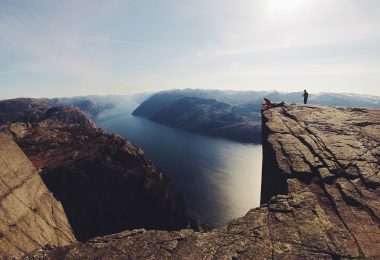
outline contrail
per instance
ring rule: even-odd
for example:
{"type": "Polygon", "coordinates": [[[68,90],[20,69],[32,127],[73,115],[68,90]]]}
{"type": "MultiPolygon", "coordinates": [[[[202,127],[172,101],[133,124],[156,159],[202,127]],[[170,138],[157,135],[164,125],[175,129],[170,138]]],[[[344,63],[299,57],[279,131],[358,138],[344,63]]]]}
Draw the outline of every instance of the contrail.
{"type": "Polygon", "coordinates": [[[149,47],[149,45],[135,42],[119,40],[107,38],[102,37],[90,36],[74,36],[77,37],[91,39],[102,41],[111,42],[119,43],[129,45],[143,47],[149,47]]]}
{"type": "Polygon", "coordinates": [[[13,73],[18,72],[15,70],[11,71],[0,71],[0,75],[10,74],[13,73]]]}

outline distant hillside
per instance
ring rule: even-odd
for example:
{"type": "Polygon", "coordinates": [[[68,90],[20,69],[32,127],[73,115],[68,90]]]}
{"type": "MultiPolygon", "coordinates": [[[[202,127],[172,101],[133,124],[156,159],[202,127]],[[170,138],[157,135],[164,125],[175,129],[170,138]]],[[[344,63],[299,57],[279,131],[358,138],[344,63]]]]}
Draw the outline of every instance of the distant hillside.
{"type": "Polygon", "coordinates": [[[69,105],[77,107],[90,117],[93,118],[105,110],[114,108],[116,106],[121,103],[130,102],[132,100],[138,103],[140,103],[147,99],[152,93],[137,93],[139,94],[127,95],[117,95],[97,96],[93,95],[72,97],[55,98],[51,99],[45,99],[54,105],[69,105]]]}
{"type": "MultiPolygon", "coordinates": [[[[300,103],[303,101],[302,92],[284,93],[276,92],[254,91],[232,91],[214,90],[187,89],[183,90],[172,90],[159,92],[151,96],[135,109],[133,115],[146,117],[154,121],[178,128],[198,133],[223,137],[229,139],[244,142],[249,142],[256,143],[261,141],[261,129],[260,110],[262,101],[264,97],[277,102],[283,101],[286,103],[300,103]]],[[[334,106],[380,107],[380,97],[348,94],[322,93],[318,94],[309,93],[309,104],[320,104],[334,106]]]]}
{"type": "Polygon", "coordinates": [[[77,107],[85,113],[92,118],[94,117],[103,111],[114,107],[115,100],[111,98],[107,97],[93,96],[85,96],[81,97],[72,97],[58,98],[50,99],[50,100],[53,104],[60,105],[71,105],[77,107]]]}
{"type": "Polygon", "coordinates": [[[251,111],[212,99],[205,99],[193,97],[185,97],[160,110],[160,111],[154,114],[152,120],[171,126],[199,133],[224,137],[230,139],[245,142],[260,142],[260,135],[254,135],[251,133],[260,133],[259,115],[251,111]]]}

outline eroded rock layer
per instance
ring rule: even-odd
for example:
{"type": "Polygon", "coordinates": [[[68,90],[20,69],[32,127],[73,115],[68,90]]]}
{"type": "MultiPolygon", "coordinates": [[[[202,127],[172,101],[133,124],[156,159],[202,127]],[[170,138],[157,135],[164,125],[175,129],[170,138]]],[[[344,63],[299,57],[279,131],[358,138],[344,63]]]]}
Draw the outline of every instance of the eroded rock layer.
{"type": "Polygon", "coordinates": [[[31,258],[43,258],[50,257],[72,259],[106,258],[121,259],[227,259],[235,258],[246,259],[325,259],[348,258],[380,258],[380,245],[379,160],[380,110],[354,109],[291,105],[291,106],[263,109],[263,139],[264,143],[263,186],[263,196],[268,198],[275,194],[258,208],[250,210],[244,217],[232,221],[222,227],[203,233],[186,230],[172,232],[139,230],[129,231],[93,239],[87,242],[58,248],[38,250],[31,258]]]}
{"type": "Polygon", "coordinates": [[[76,241],[64,211],[60,202],[58,202],[48,190],[32,164],[10,136],[0,132],[0,258],[7,256],[19,256],[47,245],[54,246],[62,246],[70,244],[76,241]]]}

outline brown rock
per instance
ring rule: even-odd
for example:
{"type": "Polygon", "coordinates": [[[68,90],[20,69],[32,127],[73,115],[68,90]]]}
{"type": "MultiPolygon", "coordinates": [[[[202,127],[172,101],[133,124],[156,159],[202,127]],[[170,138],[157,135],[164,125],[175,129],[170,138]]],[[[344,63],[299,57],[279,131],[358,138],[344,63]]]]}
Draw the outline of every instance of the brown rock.
{"type": "Polygon", "coordinates": [[[184,201],[170,180],[145,157],[143,151],[120,136],[111,134],[101,129],[96,128],[93,122],[82,112],[77,108],[69,106],[52,106],[43,102],[39,104],[38,100],[18,99],[0,102],[0,106],[6,106],[9,114],[18,116],[13,118],[13,123],[2,124],[0,130],[10,133],[37,169],[46,185],[56,198],[60,200],[64,208],[73,230],[78,240],[85,240],[89,238],[118,232],[128,229],[140,228],[153,229],[175,230],[187,227],[188,221],[184,201]],[[19,107],[27,107],[28,113],[36,114],[38,110],[39,116],[28,122],[28,117],[18,110],[19,107]]]}
{"type": "Polygon", "coordinates": [[[20,256],[25,253],[33,251],[48,244],[52,246],[64,246],[72,243],[76,241],[62,206],[47,189],[40,177],[31,163],[20,148],[17,145],[7,134],[0,133],[0,235],[0,258],[7,256],[20,256]]]}

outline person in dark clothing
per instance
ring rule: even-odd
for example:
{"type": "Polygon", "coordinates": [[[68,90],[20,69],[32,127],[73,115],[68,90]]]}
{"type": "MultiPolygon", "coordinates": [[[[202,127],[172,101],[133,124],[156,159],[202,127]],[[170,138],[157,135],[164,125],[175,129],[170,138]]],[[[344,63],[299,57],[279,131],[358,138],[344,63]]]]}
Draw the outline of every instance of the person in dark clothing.
{"type": "Polygon", "coordinates": [[[308,93],[305,89],[303,94],[304,100],[304,104],[307,104],[308,97],[308,93]]]}

